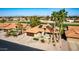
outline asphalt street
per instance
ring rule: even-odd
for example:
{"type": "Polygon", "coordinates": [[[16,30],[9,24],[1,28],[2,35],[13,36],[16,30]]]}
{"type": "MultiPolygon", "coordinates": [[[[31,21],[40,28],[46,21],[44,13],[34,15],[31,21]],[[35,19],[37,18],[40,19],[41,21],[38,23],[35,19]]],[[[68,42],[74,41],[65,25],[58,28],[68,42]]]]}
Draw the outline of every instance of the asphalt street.
{"type": "Polygon", "coordinates": [[[38,49],[26,46],[15,43],[10,42],[3,40],[0,39],[0,51],[44,51],[39,49],[38,49]]]}

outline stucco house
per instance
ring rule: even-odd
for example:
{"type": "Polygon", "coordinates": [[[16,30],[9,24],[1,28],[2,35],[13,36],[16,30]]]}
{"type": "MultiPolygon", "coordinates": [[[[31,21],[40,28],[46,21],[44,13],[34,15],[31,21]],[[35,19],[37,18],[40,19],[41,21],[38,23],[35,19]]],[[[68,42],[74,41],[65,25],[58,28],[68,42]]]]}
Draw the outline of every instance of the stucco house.
{"type": "Polygon", "coordinates": [[[42,24],[32,28],[31,29],[28,29],[25,31],[27,36],[37,37],[36,38],[45,37],[46,39],[51,39],[53,35],[60,33],[57,30],[54,31],[54,30],[51,25],[48,25],[48,24],[42,24]],[[53,33],[54,32],[54,33],[53,33]]]}
{"type": "Polygon", "coordinates": [[[75,18],[66,18],[66,21],[71,23],[75,21],[75,18]]]}

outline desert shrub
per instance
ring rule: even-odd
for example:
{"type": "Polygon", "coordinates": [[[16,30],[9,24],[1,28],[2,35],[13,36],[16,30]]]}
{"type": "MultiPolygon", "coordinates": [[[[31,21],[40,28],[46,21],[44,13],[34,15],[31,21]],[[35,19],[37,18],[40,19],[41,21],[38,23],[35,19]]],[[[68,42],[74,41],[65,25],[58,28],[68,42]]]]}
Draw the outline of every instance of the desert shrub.
{"type": "Polygon", "coordinates": [[[45,40],[43,39],[40,41],[43,43],[45,43],[45,40]]]}
{"type": "Polygon", "coordinates": [[[32,39],[38,41],[40,39],[36,38],[34,38],[32,39]]]}
{"type": "Polygon", "coordinates": [[[59,40],[55,40],[58,42],[59,42],[59,40]]]}
{"type": "Polygon", "coordinates": [[[56,46],[54,43],[53,46],[56,46]]]}
{"type": "Polygon", "coordinates": [[[52,43],[56,42],[54,41],[53,39],[52,43]]]}

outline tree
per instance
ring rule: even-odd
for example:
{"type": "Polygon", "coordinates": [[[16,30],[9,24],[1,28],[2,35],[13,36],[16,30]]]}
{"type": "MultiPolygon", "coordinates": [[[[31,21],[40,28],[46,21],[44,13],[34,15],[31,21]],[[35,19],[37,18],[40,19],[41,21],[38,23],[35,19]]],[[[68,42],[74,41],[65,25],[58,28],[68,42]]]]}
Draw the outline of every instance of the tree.
{"type": "Polygon", "coordinates": [[[51,42],[55,42],[56,38],[55,40],[55,27],[58,26],[58,16],[59,16],[58,12],[54,11],[51,15],[52,19],[51,20],[56,23],[53,24],[54,31],[53,34],[53,41],[51,42]]]}
{"type": "Polygon", "coordinates": [[[33,27],[38,25],[42,22],[40,22],[38,17],[36,16],[35,16],[31,18],[30,25],[33,27]]]}
{"type": "Polygon", "coordinates": [[[57,26],[58,22],[57,24],[58,20],[58,15],[59,17],[58,12],[56,12],[54,11],[51,15],[51,16],[53,19],[51,20],[55,21],[54,26],[57,26]]]}
{"type": "Polygon", "coordinates": [[[52,19],[55,23],[54,24],[54,28],[57,26],[59,29],[60,35],[59,35],[60,37],[61,35],[60,40],[63,34],[65,34],[64,29],[63,23],[65,20],[67,16],[67,11],[66,13],[65,9],[63,9],[57,12],[54,11],[51,15],[51,17],[54,19],[52,19]]]}
{"type": "Polygon", "coordinates": [[[62,35],[64,31],[64,27],[63,24],[67,16],[67,11],[66,13],[65,9],[63,9],[59,11],[59,18],[58,16],[59,26],[60,32],[62,35]]]}

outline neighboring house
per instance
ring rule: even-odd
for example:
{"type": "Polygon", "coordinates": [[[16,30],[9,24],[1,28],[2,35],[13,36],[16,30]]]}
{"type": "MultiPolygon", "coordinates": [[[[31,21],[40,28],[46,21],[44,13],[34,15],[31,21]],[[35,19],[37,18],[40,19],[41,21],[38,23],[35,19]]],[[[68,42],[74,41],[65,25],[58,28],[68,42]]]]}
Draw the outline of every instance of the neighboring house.
{"type": "Polygon", "coordinates": [[[71,22],[70,23],[74,22],[74,20],[67,20],[67,22],[71,22]]]}
{"type": "Polygon", "coordinates": [[[17,17],[13,17],[13,21],[16,21],[20,19],[17,17]]]}
{"type": "Polygon", "coordinates": [[[19,17],[19,21],[25,21],[27,20],[23,17],[19,17]]]}
{"type": "Polygon", "coordinates": [[[79,22],[79,17],[77,18],[76,18],[75,22],[79,22]]]}
{"type": "Polygon", "coordinates": [[[8,31],[9,29],[16,28],[16,24],[14,23],[0,23],[0,30],[3,30],[8,31]]]}
{"type": "MultiPolygon", "coordinates": [[[[12,29],[16,29],[15,30],[17,29],[19,25],[15,23],[0,23],[0,30],[7,32],[8,32],[12,29]]],[[[24,31],[30,28],[30,25],[26,24],[22,24],[24,23],[20,24],[22,25],[22,29],[20,31],[19,28],[17,33],[21,33],[22,34],[26,32],[24,31]]]]}
{"type": "Polygon", "coordinates": [[[66,18],[66,21],[71,23],[75,21],[75,19],[73,18],[66,18]]]}
{"type": "MultiPolygon", "coordinates": [[[[0,23],[0,29],[3,30],[7,30],[15,28],[18,26],[16,23],[0,23]]],[[[26,28],[27,26],[27,24],[22,24],[23,28],[26,28]]]]}

